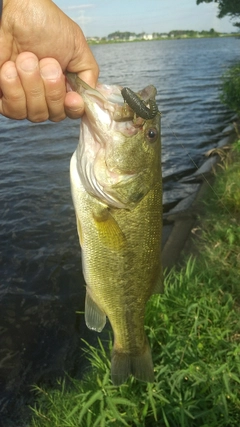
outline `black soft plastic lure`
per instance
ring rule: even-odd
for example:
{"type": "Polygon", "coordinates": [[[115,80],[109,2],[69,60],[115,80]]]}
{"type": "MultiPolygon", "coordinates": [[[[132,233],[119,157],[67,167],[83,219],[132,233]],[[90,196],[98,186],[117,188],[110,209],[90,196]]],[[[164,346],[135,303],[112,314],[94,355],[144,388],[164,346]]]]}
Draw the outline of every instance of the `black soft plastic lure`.
{"type": "Polygon", "coordinates": [[[138,116],[146,120],[148,120],[154,118],[158,112],[158,108],[156,103],[155,101],[150,99],[148,102],[149,106],[150,107],[147,106],[145,101],[141,99],[138,95],[129,88],[128,87],[124,87],[121,91],[124,100],[129,106],[137,115],[138,116]]]}

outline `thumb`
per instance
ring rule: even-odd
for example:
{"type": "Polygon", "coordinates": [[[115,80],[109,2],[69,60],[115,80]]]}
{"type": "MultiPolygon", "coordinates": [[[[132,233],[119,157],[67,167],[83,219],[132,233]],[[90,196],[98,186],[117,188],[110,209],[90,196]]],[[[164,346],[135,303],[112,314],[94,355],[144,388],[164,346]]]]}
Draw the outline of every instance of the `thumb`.
{"type": "Polygon", "coordinates": [[[77,37],[75,39],[75,45],[72,57],[67,66],[67,71],[77,73],[79,77],[92,87],[96,86],[99,74],[99,68],[91,50],[88,45],[84,36],[80,28],[78,27],[77,37]]]}

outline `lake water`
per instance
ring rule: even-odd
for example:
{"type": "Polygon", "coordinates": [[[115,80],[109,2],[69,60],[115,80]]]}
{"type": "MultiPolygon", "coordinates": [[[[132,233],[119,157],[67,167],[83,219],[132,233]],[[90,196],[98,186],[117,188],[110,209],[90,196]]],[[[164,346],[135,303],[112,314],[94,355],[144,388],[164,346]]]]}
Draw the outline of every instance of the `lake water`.
{"type": "MultiPolygon", "coordinates": [[[[74,373],[79,372],[81,361],[79,354],[79,337],[93,337],[92,333],[86,331],[81,315],[75,312],[84,308],[84,286],[80,262],[80,252],[69,186],[69,160],[78,143],[79,121],[66,120],[61,123],[32,124],[27,121],[13,121],[0,117],[0,142],[1,146],[0,165],[1,176],[0,199],[0,261],[0,379],[1,383],[0,400],[2,411],[15,408],[16,396],[26,391],[28,385],[42,378],[53,378],[64,370],[70,370],[74,373]]],[[[221,131],[229,122],[232,113],[226,110],[219,101],[219,87],[221,76],[228,67],[239,59],[240,40],[235,38],[206,39],[159,41],[92,46],[92,50],[101,68],[100,81],[110,84],[115,83],[130,87],[136,91],[150,84],[155,85],[158,93],[157,99],[162,115],[162,154],[165,210],[193,191],[193,187],[179,182],[182,177],[191,174],[195,169],[193,162],[200,166],[204,160],[204,153],[216,145],[221,131]]]]}

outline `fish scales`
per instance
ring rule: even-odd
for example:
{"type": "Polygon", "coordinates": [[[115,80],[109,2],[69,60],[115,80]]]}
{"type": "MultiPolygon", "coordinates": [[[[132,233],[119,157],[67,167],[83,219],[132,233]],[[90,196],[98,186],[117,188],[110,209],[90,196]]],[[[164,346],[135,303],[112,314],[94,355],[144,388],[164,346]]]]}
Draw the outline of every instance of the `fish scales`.
{"type": "Polygon", "coordinates": [[[134,118],[129,119],[129,110],[126,120],[116,124],[114,120],[114,109],[122,106],[122,116],[125,112],[120,87],[97,86],[97,90],[84,87],[73,74],[68,76],[71,86],[81,93],[85,102],[86,117],[82,120],[79,145],[72,158],[70,167],[72,195],[76,214],[78,231],[82,253],[83,272],[86,283],[86,293],[85,316],[87,326],[99,332],[103,329],[107,315],[114,333],[114,342],[111,365],[112,382],[118,385],[125,381],[130,374],[143,381],[154,381],[152,358],[147,338],[144,329],[144,319],[146,303],[152,294],[162,290],[162,274],[160,257],[162,220],[162,195],[160,145],[160,114],[150,120],[134,123],[134,118]],[[101,116],[103,110],[108,116],[101,116]]]}

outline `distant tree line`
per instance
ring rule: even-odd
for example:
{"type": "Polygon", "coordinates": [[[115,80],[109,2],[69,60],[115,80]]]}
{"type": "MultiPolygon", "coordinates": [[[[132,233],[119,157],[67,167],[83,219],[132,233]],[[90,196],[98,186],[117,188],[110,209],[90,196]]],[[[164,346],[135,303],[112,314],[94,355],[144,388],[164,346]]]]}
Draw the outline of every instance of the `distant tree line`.
{"type": "MultiPolygon", "coordinates": [[[[167,37],[181,37],[185,36],[190,37],[197,37],[198,35],[207,36],[212,36],[216,37],[220,33],[217,33],[213,28],[208,31],[200,31],[202,32],[191,30],[173,30],[168,33],[164,33],[154,32],[152,33],[152,37],[156,39],[156,38],[167,37]]],[[[119,31],[115,31],[115,32],[109,34],[107,37],[108,40],[128,40],[132,38],[143,38],[146,34],[145,32],[139,33],[131,32],[127,31],[123,32],[119,31]]]]}
{"type": "Polygon", "coordinates": [[[168,33],[170,37],[172,35],[174,35],[176,37],[186,35],[189,37],[195,37],[198,35],[206,36],[204,35],[213,36],[218,36],[218,34],[220,33],[216,32],[213,28],[208,31],[202,30],[203,31],[185,30],[173,30],[168,33]]]}
{"type": "Polygon", "coordinates": [[[126,31],[124,32],[116,31],[112,33],[110,33],[107,37],[110,39],[129,39],[131,37],[140,37],[144,35],[146,33],[135,34],[137,33],[126,31]]]}

